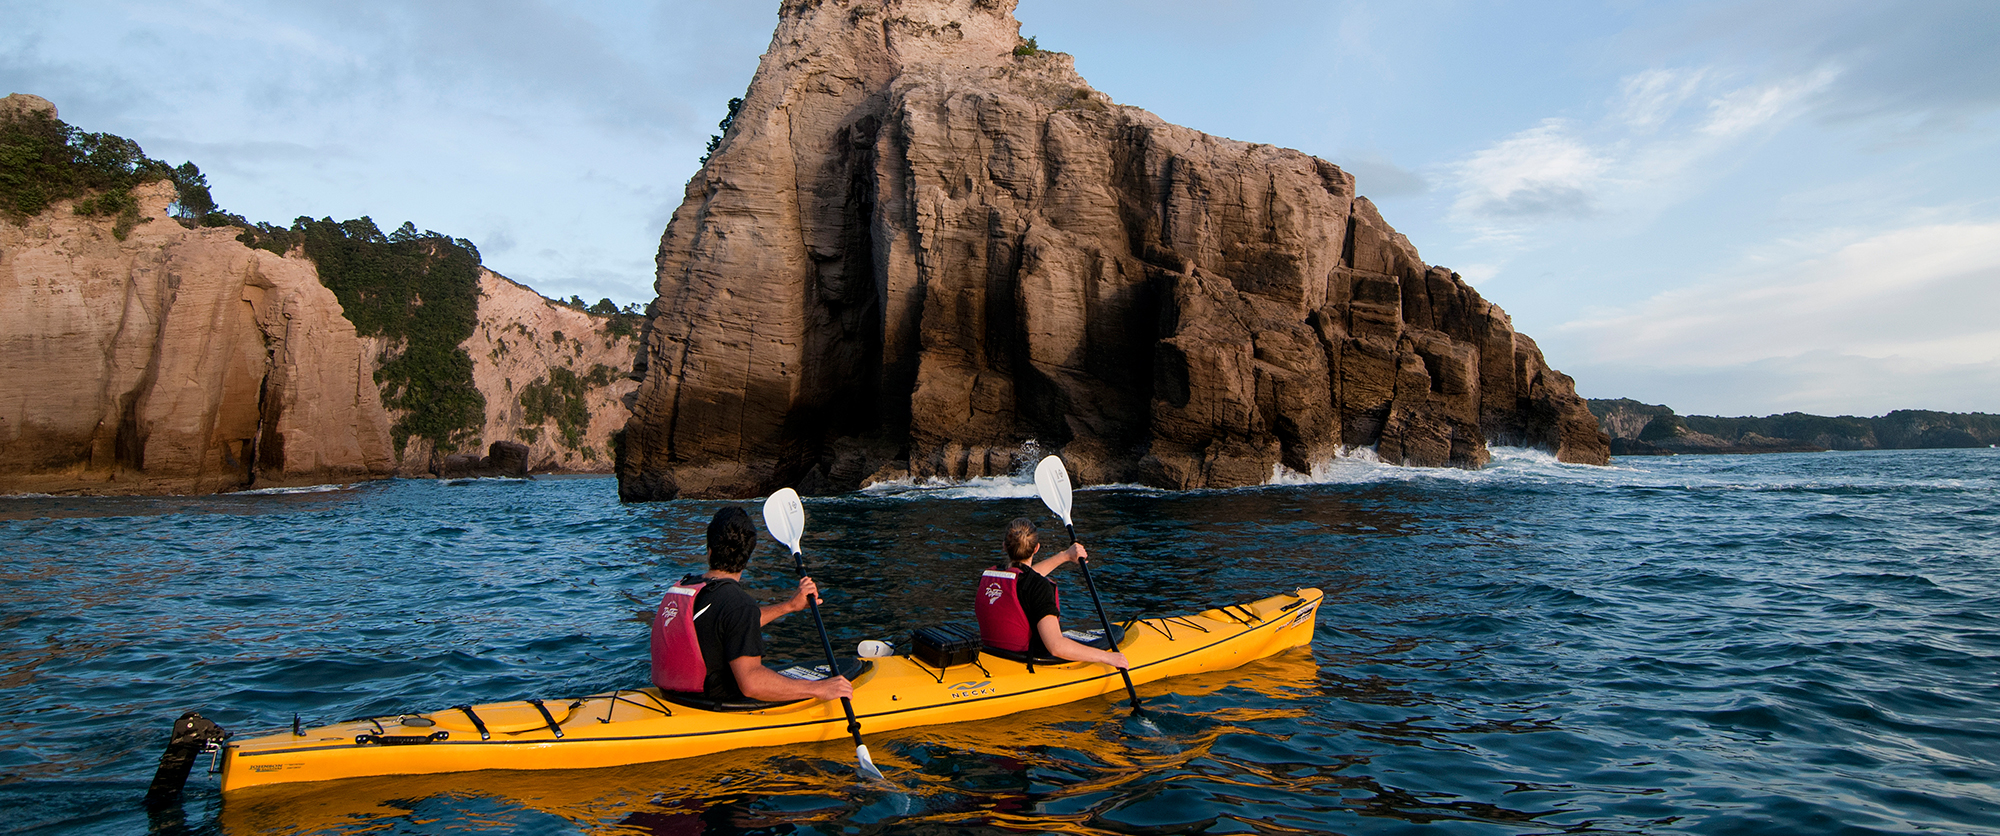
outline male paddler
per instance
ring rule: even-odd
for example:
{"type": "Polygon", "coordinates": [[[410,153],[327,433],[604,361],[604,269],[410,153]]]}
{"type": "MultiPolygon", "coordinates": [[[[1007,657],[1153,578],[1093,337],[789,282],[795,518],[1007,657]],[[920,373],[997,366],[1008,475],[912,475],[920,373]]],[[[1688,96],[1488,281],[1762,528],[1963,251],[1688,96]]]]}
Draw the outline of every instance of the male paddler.
{"type": "Polygon", "coordinates": [[[1068,563],[1088,561],[1087,550],[1079,543],[1045,560],[1034,562],[1040,548],[1038,529],[1030,519],[1016,518],[1008,525],[1002,545],[1011,565],[985,570],[980,579],[975,606],[984,646],[1027,656],[1107,664],[1123,669],[1129,667],[1125,655],[1079,643],[1065,636],[1061,625],[1059,593],[1046,575],[1068,563]]]}
{"type": "Polygon", "coordinates": [[[808,597],[818,594],[811,577],[801,577],[796,594],[784,602],[760,606],[739,585],[757,541],[757,531],[744,509],[732,506],[718,510],[707,530],[708,571],[685,577],[664,596],[653,622],[651,640],[652,680],[663,691],[697,694],[717,702],[765,701],[776,702],[806,698],[829,700],[853,695],[852,683],[840,675],[817,681],[792,679],[764,666],[761,627],[783,616],[808,608],[808,597]]]}

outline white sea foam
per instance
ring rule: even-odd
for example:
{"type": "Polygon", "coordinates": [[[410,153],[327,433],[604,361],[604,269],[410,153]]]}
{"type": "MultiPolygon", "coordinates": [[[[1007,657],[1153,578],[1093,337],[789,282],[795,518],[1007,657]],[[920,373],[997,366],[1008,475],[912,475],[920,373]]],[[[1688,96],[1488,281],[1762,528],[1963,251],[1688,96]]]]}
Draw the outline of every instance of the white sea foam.
{"type": "Polygon", "coordinates": [[[1603,472],[1607,468],[1559,462],[1551,452],[1533,448],[1495,446],[1490,448],[1491,459],[1487,466],[1476,470],[1450,467],[1415,467],[1381,462],[1374,447],[1343,448],[1333,458],[1315,463],[1309,472],[1302,472],[1278,465],[1266,484],[1274,486],[1433,481],[1508,481],[1557,479],[1572,480],[1603,472]]]}
{"type": "Polygon", "coordinates": [[[332,492],[352,489],[353,485],[345,484],[325,484],[321,485],[290,487],[278,487],[248,490],[233,492],[229,495],[244,496],[258,496],[308,494],[332,492]]]}
{"type": "Polygon", "coordinates": [[[1001,476],[981,477],[961,482],[937,477],[918,479],[909,478],[875,483],[862,489],[862,493],[870,496],[921,499],[1008,499],[1037,497],[1038,493],[1031,472],[1001,476]]]}

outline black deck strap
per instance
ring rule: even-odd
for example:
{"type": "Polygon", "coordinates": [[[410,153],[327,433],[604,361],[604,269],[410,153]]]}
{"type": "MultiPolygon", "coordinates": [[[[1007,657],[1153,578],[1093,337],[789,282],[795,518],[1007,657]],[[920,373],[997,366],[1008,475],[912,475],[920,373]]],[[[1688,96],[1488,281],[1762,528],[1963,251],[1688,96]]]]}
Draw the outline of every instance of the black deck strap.
{"type": "Polygon", "coordinates": [[[1026,665],[1031,674],[1035,665],[1057,665],[1064,664],[1066,660],[1051,656],[1034,656],[1024,653],[995,648],[989,645],[982,648],[981,652],[1026,665]]]}
{"type": "Polygon", "coordinates": [[[805,702],[805,698],[783,701],[758,701],[754,700],[734,701],[722,701],[709,699],[704,694],[662,691],[662,695],[667,702],[699,710],[727,713],[746,712],[780,707],[805,702]]]}
{"type": "Polygon", "coordinates": [[[359,734],[355,736],[355,745],[359,746],[364,745],[397,746],[426,744],[437,741],[448,740],[449,731],[440,730],[424,735],[359,734]]]}
{"type": "Polygon", "coordinates": [[[1169,623],[1178,624],[1198,631],[1205,634],[1211,632],[1210,630],[1184,616],[1173,616],[1160,619],[1164,623],[1169,623]]]}
{"type": "MultiPolygon", "coordinates": [[[[655,697],[653,706],[626,698],[627,689],[618,689],[611,693],[606,715],[600,719],[600,723],[609,724],[616,704],[622,702],[636,706],[640,708],[656,712],[668,717],[673,716],[671,711],[655,697]]],[[[647,691],[637,689],[634,693],[651,696],[647,691]]]]}
{"type": "Polygon", "coordinates": [[[557,739],[563,738],[564,734],[541,699],[529,699],[525,701],[534,706],[544,718],[549,728],[557,739]]]}
{"type": "Polygon", "coordinates": [[[908,657],[911,663],[927,674],[932,676],[939,684],[943,684],[943,669],[931,667],[913,654],[908,657]]]}
{"type": "Polygon", "coordinates": [[[481,719],[472,709],[469,705],[458,705],[451,708],[464,712],[480,734],[482,740],[490,740],[491,736],[487,728],[481,719]]]}
{"type": "MultiPolygon", "coordinates": [[[[1165,637],[1169,641],[1173,641],[1171,630],[1163,629],[1160,625],[1148,620],[1138,622],[1148,626],[1165,637]]],[[[1166,623],[1166,619],[1162,619],[1160,623],[1166,623]]]]}
{"type": "Polygon", "coordinates": [[[1238,609],[1242,610],[1245,614],[1246,619],[1244,623],[1247,625],[1252,624],[1260,624],[1265,620],[1254,611],[1250,609],[1247,605],[1238,604],[1233,606],[1238,609]]]}
{"type": "Polygon", "coordinates": [[[1280,608],[1279,612],[1288,612],[1306,604],[1307,600],[1301,597],[1291,603],[1287,604],[1280,608]]]}

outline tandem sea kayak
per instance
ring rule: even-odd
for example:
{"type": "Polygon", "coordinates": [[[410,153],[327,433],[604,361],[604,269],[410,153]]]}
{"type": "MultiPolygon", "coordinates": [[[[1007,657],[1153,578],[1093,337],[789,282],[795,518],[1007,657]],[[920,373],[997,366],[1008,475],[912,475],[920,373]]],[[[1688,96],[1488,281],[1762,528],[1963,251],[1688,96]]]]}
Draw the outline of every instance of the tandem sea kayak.
{"type": "MultiPolygon", "coordinates": [[[[537,770],[598,768],[694,757],[747,747],[774,747],[847,740],[847,719],[839,703],[813,700],[735,710],[712,710],[673,699],[653,688],[617,690],[576,699],[503,702],[364,719],[317,728],[299,728],[235,740],[193,714],[176,723],[176,742],[198,736],[214,751],[224,793],[251,787],[375,776],[439,774],[483,770],[537,770]]],[[[853,708],[867,733],[991,718],[1049,705],[1123,693],[1125,685],[1117,670],[1103,665],[1045,660],[1015,661],[983,652],[971,660],[939,667],[913,654],[873,658],[854,678],[853,708]]],[[[1250,603],[1225,606],[1189,615],[1126,622],[1119,648],[1131,662],[1130,677],[1137,684],[1198,672],[1225,670],[1311,642],[1322,591],[1308,588],[1250,603]]]]}

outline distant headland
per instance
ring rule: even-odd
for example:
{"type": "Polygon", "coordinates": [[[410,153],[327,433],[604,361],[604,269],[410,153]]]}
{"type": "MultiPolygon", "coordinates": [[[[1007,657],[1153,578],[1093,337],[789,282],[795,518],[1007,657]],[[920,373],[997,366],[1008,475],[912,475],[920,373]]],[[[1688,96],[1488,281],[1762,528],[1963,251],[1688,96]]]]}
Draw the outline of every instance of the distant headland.
{"type": "Polygon", "coordinates": [[[2000,415],[1977,413],[1951,413],[1923,410],[1897,410],[1878,417],[1825,416],[1796,412],[1758,417],[1681,416],[1669,407],[1622,399],[1589,399],[1588,406],[1610,439],[1612,455],[1724,454],[1889,449],[1938,449],[1988,447],[2000,442],[2000,415]]]}

